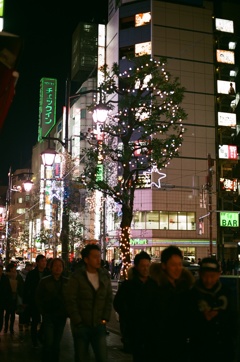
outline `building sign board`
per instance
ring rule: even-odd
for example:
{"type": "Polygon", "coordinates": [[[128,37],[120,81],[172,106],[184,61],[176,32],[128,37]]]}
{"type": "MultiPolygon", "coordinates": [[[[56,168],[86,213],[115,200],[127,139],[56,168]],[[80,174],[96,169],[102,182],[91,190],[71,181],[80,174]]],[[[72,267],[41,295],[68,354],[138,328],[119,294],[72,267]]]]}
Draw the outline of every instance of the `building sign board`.
{"type": "Polygon", "coordinates": [[[220,212],[220,226],[223,227],[239,227],[239,213],[237,212],[220,212]]]}
{"type": "Polygon", "coordinates": [[[40,84],[40,88],[39,111],[39,120],[38,137],[38,141],[42,141],[42,137],[46,137],[50,132],[56,123],[56,108],[57,86],[57,80],[50,78],[42,78],[40,84]]]}

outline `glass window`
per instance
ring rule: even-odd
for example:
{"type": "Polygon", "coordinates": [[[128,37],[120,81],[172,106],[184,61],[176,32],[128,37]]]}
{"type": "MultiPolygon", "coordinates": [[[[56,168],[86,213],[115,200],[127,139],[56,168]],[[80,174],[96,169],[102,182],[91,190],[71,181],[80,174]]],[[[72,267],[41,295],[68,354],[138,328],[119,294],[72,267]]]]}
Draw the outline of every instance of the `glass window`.
{"type": "Polygon", "coordinates": [[[186,221],[187,220],[186,216],[186,212],[178,212],[178,230],[187,230],[187,226],[186,221]]]}
{"type": "Polygon", "coordinates": [[[135,25],[136,27],[141,26],[148,24],[151,20],[151,13],[149,12],[145,13],[139,13],[135,15],[135,25]]]}
{"type": "Polygon", "coordinates": [[[168,228],[168,212],[164,212],[160,211],[160,229],[167,230],[168,228]]]}
{"type": "Polygon", "coordinates": [[[195,213],[193,212],[188,212],[187,215],[187,230],[196,230],[196,220],[195,213]]]}
{"type": "Polygon", "coordinates": [[[159,229],[159,211],[151,211],[153,212],[148,212],[146,216],[146,229],[159,229]]]}
{"type": "Polygon", "coordinates": [[[23,208],[18,208],[16,212],[18,213],[16,214],[24,214],[25,213],[25,209],[23,208]]]}
{"type": "MultiPolygon", "coordinates": [[[[152,211],[148,212],[142,211],[134,212],[132,226],[133,229],[145,229],[176,230],[196,230],[196,216],[195,212],[182,212],[152,211]]],[[[115,224],[116,227],[116,221],[115,224]]]]}
{"type": "Polygon", "coordinates": [[[130,28],[135,26],[135,19],[133,15],[128,17],[122,18],[120,19],[119,22],[120,29],[125,29],[130,28]]]}
{"type": "Polygon", "coordinates": [[[133,216],[133,229],[145,229],[145,212],[141,212],[137,211],[139,212],[135,212],[133,216]]]}
{"type": "Polygon", "coordinates": [[[177,230],[178,226],[178,217],[177,212],[169,212],[169,230],[177,230]]]}
{"type": "Polygon", "coordinates": [[[141,56],[145,54],[149,54],[150,56],[151,52],[151,42],[145,42],[143,43],[135,44],[135,56],[141,56]]]}
{"type": "Polygon", "coordinates": [[[87,117],[86,116],[86,109],[81,109],[80,113],[81,111],[81,119],[85,118],[84,119],[87,117]]]}
{"type": "Polygon", "coordinates": [[[134,56],[134,47],[132,44],[131,46],[125,47],[120,48],[119,51],[119,55],[120,59],[125,59],[129,57],[134,56]]]}

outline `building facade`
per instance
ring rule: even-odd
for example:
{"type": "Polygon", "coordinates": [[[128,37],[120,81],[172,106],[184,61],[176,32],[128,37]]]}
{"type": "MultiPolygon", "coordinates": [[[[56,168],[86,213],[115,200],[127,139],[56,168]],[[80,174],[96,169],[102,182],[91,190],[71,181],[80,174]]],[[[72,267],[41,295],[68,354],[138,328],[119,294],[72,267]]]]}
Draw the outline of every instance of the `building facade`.
{"type": "MultiPolygon", "coordinates": [[[[127,65],[127,59],[129,55],[139,56],[148,53],[154,58],[167,57],[167,68],[173,76],[179,77],[181,85],[185,87],[185,97],[182,105],[189,117],[185,123],[186,130],[180,155],[177,159],[173,159],[165,171],[161,181],[161,186],[141,189],[136,192],[134,203],[135,210],[131,233],[132,255],[144,248],[154,257],[159,257],[162,249],[170,244],[178,245],[185,254],[195,259],[218,253],[220,258],[232,258],[236,256],[237,244],[232,232],[230,232],[231,243],[227,242],[227,234],[220,226],[220,211],[230,211],[223,199],[223,193],[219,193],[220,179],[224,178],[223,163],[219,155],[220,133],[217,121],[219,108],[217,86],[216,39],[220,38],[216,27],[213,2],[209,1],[191,1],[186,4],[175,1],[123,1],[118,8],[113,5],[109,8],[109,20],[107,25],[106,58],[106,64],[119,63],[122,71],[127,65]]],[[[233,170],[238,162],[238,155],[235,147],[235,160],[225,160],[226,168],[233,170]]],[[[110,241],[115,247],[118,243],[117,224],[115,231],[111,234],[110,241]]],[[[152,181],[158,182],[159,174],[152,172],[152,181]]],[[[224,111],[236,115],[237,108],[224,111]]],[[[228,39],[233,38],[234,34],[228,34],[228,39]]],[[[230,127],[222,127],[229,132],[230,127]]],[[[232,144],[229,138],[227,144],[232,144]]],[[[227,81],[233,80],[228,76],[227,81]]],[[[231,68],[236,68],[234,63],[231,68]]],[[[227,198],[231,197],[229,192],[227,198]]]]}

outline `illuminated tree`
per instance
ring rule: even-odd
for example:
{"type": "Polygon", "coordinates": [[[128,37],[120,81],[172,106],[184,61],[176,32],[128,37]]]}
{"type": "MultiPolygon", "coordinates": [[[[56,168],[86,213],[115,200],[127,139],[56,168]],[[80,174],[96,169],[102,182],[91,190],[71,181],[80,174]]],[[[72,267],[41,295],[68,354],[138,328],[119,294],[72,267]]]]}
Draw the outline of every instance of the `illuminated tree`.
{"type": "Polygon", "coordinates": [[[89,142],[91,146],[85,150],[88,159],[84,172],[85,182],[89,190],[100,190],[107,196],[112,197],[116,203],[121,204],[122,211],[120,245],[123,267],[122,272],[125,279],[126,272],[131,262],[130,257],[130,229],[133,216],[134,193],[137,187],[141,187],[144,177],[144,172],[149,171],[155,166],[159,170],[166,168],[174,157],[178,157],[183,138],[184,128],[182,122],[188,116],[180,106],[184,95],[184,89],[180,84],[178,78],[172,78],[171,74],[165,70],[166,60],[155,60],[146,55],[128,61],[129,68],[121,73],[118,64],[114,64],[110,70],[106,64],[102,69],[105,81],[101,85],[99,89],[107,104],[111,106],[112,112],[105,123],[100,126],[103,137],[102,142],[93,134],[89,142]],[[104,177],[98,176],[103,164],[104,177]]]}

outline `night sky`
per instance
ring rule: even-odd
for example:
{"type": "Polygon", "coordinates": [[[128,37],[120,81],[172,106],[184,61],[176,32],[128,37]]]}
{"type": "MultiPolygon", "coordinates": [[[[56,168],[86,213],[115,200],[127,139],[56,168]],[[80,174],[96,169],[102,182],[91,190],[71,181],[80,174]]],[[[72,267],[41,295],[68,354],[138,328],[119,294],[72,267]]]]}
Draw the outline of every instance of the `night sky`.
{"type": "Polygon", "coordinates": [[[18,35],[23,39],[24,44],[17,68],[20,75],[17,83],[15,95],[3,127],[0,131],[0,185],[6,185],[8,171],[11,165],[13,172],[18,168],[29,168],[31,164],[31,156],[32,148],[37,142],[39,95],[39,84],[42,77],[57,78],[58,84],[57,113],[57,119],[61,116],[65,95],[65,82],[70,73],[71,55],[71,37],[78,23],[82,21],[101,23],[107,23],[107,0],[102,0],[97,2],[88,2],[84,4],[81,0],[68,0],[64,6],[58,0],[43,0],[39,3],[31,0],[5,0],[4,17],[4,31],[18,35]]]}

